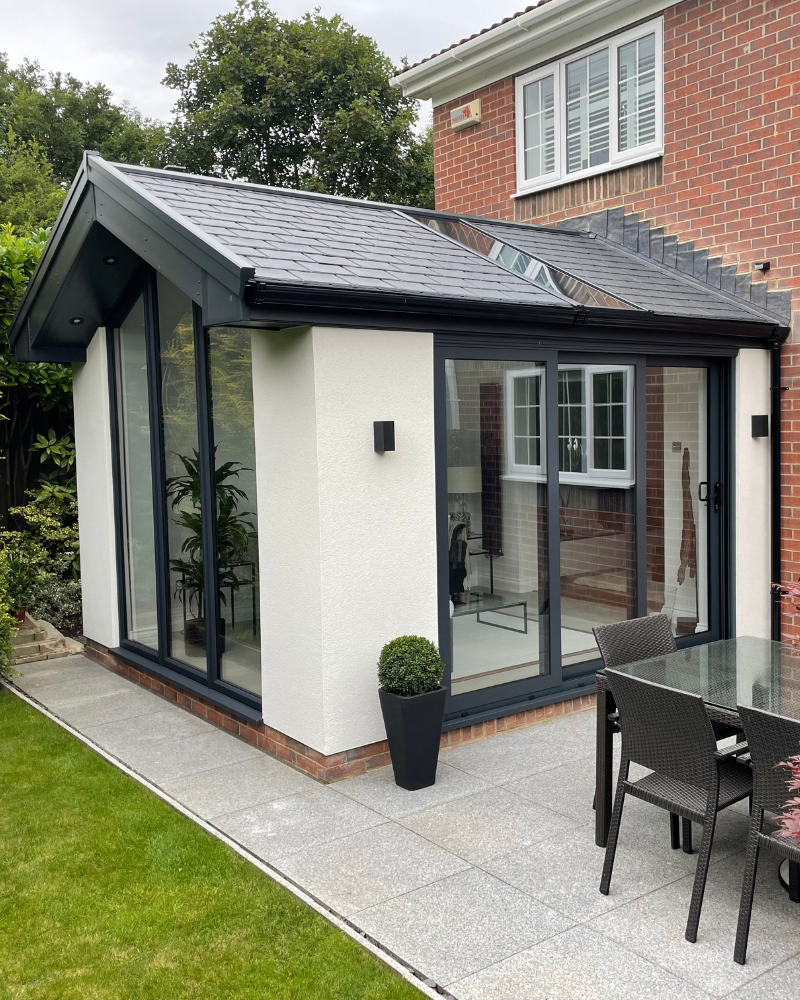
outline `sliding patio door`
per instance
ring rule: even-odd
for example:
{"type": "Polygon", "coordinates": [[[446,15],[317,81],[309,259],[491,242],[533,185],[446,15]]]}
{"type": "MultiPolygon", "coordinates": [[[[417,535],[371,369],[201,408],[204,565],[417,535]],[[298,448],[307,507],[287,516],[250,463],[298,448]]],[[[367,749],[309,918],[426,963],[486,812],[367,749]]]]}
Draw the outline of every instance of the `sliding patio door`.
{"type": "Polygon", "coordinates": [[[659,359],[538,352],[499,352],[439,347],[437,362],[440,642],[449,687],[448,718],[455,719],[529,701],[546,692],[577,685],[600,665],[592,628],[648,614],[666,613],[681,646],[722,636],[721,534],[724,517],[721,374],[714,362],[661,363],[659,359]]]}

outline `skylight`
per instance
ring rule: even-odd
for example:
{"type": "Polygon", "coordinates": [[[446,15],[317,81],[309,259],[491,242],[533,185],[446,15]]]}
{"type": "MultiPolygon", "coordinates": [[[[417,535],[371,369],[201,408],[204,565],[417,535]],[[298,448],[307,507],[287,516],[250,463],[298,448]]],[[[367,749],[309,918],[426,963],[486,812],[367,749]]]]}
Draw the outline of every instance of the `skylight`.
{"type": "Polygon", "coordinates": [[[450,239],[467,247],[541,287],[551,293],[567,300],[571,303],[594,307],[630,310],[637,307],[559,269],[488,235],[462,220],[444,218],[440,216],[415,216],[414,218],[450,239]]]}

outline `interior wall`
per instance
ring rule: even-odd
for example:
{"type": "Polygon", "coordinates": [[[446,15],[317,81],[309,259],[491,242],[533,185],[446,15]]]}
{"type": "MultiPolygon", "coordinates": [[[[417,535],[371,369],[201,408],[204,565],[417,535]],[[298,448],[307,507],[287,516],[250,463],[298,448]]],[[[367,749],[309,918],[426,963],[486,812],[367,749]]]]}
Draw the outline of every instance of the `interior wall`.
{"type": "Polygon", "coordinates": [[[770,499],[770,437],[752,438],[751,415],[770,414],[770,352],[766,350],[746,349],[740,351],[735,364],[735,602],[735,620],[736,634],[770,638],[771,532],[770,499]]]}
{"type": "Polygon", "coordinates": [[[86,362],[73,364],[73,397],[76,452],[76,468],[79,515],[83,616],[83,631],[86,636],[109,647],[119,646],[119,632],[111,435],[111,426],[105,328],[99,328],[88,347],[86,362]]]}

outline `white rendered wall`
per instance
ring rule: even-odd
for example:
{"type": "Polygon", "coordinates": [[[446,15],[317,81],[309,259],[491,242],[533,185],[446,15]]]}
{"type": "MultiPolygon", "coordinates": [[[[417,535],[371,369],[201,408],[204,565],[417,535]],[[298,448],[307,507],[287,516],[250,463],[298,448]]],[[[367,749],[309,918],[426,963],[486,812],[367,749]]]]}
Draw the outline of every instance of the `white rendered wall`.
{"type": "Polygon", "coordinates": [[[88,347],[86,363],[73,363],[73,390],[83,615],[83,631],[86,636],[109,647],[119,646],[119,635],[110,411],[105,329],[99,328],[88,347]]]}
{"type": "Polygon", "coordinates": [[[400,634],[420,634],[437,641],[437,602],[433,382],[433,337],[428,333],[317,328],[283,333],[253,332],[261,574],[263,712],[266,723],[328,755],[385,738],[377,693],[376,663],[382,645],[400,634]],[[373,420],[395,420],[397,451],[380,455],[373,449],[373,420]]]}
{"type": "Polygon", "coordinates": [[[766,350],[745,349],[740,351],[735,363],[735,616],[736,634],[770,638],[770,586],[771,582],[770,543],[770,438],[752,438],[751,415],[770,414],[770,352],[766,350]]]}

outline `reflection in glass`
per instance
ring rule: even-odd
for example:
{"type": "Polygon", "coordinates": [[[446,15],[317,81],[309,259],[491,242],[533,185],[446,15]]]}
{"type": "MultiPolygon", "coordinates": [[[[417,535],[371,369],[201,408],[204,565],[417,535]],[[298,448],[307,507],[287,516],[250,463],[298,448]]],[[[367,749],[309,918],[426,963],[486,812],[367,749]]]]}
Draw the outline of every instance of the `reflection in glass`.
{"type": "Polygon", "coordinates": [[[256,694],[261,694],[259,576],[255,440],[251,346],[251,333],[248,329],[216,328],[209,332],[208,347],[215,465],[217,545],[220,603],[225,635],[220,662],[220,675],[223,680],[256,694]]]}
{"type": "Polygon", "coordinates": [[[125,563],[126,629],[128,638],[154,649],[158,649],[152,476],[145,330],[143,301],[140,297],[119,330],[117,342],[117,370],[119,429],[119,451],[125,563]]]}
{"type": "Polygon", "coordinates": [[[554,91],[554,78],[552,75],[524,86],[524,158],[526,179],[530,179],[551,173],[555,170],[554,91]]]}
{"type": "Polygon", "coordinates": [[[567,130],[567,172],[571,173],[609,162],[610,153],[608,49],[603,49],[568,64],[566,68],[567,130]]]}
{"type": "Polygon", "coordinates": [[[447,391],[447,460],[449,585],[451,614],[452,694],[462,694],[549,673],[548,635],[547,522],[544,439],[542,435],[544,401],[546,393],[543,365],[520,362],[449,360],[445,363],[447,391]]]}
{"type": "Polygon", "coordinates": [[[574,366],[559,366],[558,406],[559,416],[561,634],[563,666],[584,662],[599,656],[592,632],[593,627],[636,617],[635,533],[630,389],[632,372],[629,367],[574,366]]]}
{"type": "Polygon", "coordinates": [[[198,459],[197,412],[193,316],[192,301],[159,274],[157,280],[164,449],[167,501],[167,529],[170,609],[169,654],[201,670],[206,670],[206,639],[200,487],[198,459]]]}
{"type": "Polygon", "coordinates": [[[678,636],[708,631],[708,504],[698,500],[700,484],[708,480],[707,368],[648,367],[646,380],[647,446],[647,569],[648,613],[667,613],[678,636]]]}

